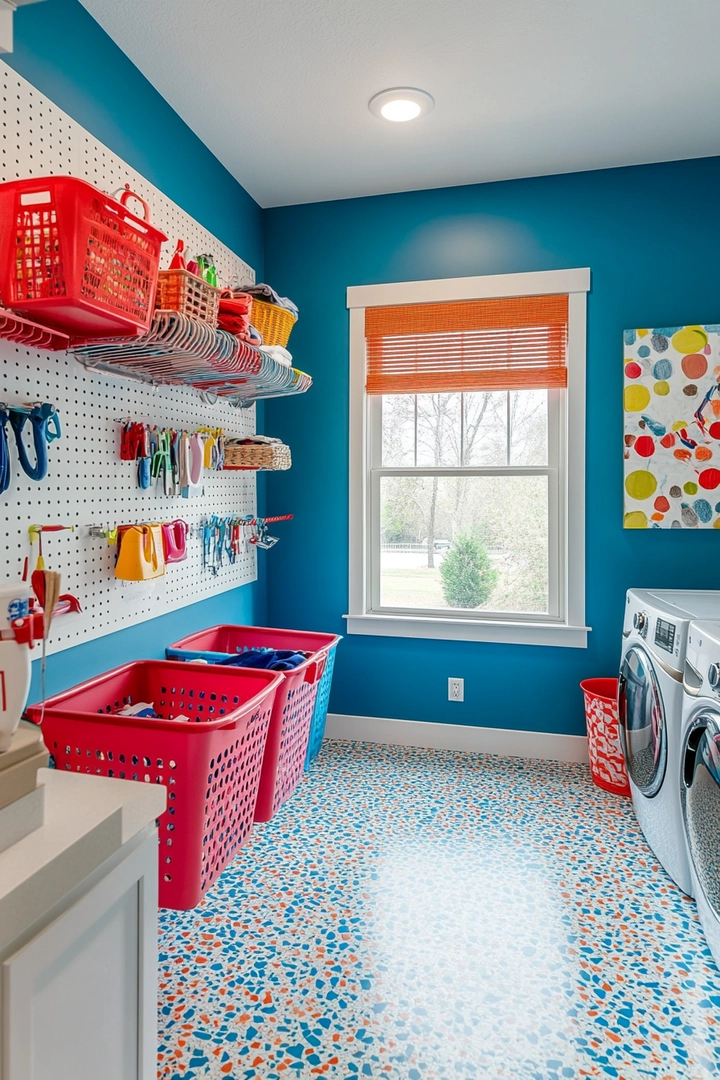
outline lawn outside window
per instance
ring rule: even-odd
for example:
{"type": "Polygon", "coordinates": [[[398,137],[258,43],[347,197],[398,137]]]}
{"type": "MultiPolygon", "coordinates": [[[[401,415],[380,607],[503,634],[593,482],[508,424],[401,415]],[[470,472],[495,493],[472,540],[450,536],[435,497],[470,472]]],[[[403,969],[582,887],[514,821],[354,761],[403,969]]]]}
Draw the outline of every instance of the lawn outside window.
{"type": "Polygon", "coordinates": [[[585,313],[590,271],[582,269],[348,288],[350,316],[350,609],[347,619],[350,633],[585,647],[584,602],[585,313]]]}

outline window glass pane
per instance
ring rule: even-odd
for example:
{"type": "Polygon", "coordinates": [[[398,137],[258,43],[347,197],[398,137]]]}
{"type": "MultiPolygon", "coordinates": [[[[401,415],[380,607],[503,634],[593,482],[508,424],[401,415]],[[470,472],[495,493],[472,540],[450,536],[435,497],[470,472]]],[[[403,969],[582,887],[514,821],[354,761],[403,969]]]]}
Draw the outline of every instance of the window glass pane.
{"type": "Polygon", "coordinates": [[[544,613],[548,611],[548,480],[546,476],[417,477],[381,477],[380,606],[411,609],[451,609],[524,613],[544,613]]]}
{"type": "Polygon", "coordinates": [[[464,465],[469,466],[491,466],[507,464],[507,391],[493,391],[468,393],[464,394],[464,465]]]}
{"type": "Polygon", "coordinates": [[[522,390],[509,392],[510,416],[510,464],[538,466],[547,464],[548,457],[547,442],[547,432],[548,394],[547,390],[522,390]]]}
{"type": "Polygon", "coordinates": [[[417,466],[440,466],[449,467],[461,465],[461,395],[456,393],[450,394],[422,394],[417,396],[417,466]]]}
{"type": "Polygon", "coordinates": [[[382,397],[382,462],[385,467],[411,467],[415,465],[415,395],[388,395],[382,397]]]}

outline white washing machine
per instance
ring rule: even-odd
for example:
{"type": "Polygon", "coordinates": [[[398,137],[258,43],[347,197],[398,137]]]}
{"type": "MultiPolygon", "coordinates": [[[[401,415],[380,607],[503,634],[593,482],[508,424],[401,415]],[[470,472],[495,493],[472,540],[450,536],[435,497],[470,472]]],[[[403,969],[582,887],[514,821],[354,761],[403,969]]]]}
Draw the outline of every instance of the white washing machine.
{"type": "Polygon", "coordinates": [[[680,797],[691,876],[699,915],[707,941],[716,963],[720,968],[720,623],[697,621],[690,624],[685,667],[681,757],[680,797]]]}
{"type": "Polygon", "coordinates": [[[692,619],[720,619],[720,591],[629,590],[627,594],[619,685],[619,732],[627,767],[635,812],[649,846],[672,879],[688,896],[693,894],[679,789],[684,666],[689,626],[692,619]]]}

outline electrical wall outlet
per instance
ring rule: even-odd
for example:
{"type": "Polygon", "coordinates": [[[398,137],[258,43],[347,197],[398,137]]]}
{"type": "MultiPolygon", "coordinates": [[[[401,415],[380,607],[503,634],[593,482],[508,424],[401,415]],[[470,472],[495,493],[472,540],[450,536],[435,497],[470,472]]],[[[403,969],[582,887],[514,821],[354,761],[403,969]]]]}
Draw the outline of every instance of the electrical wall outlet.
{"type": "Polygon", "coordinates": [[[455,702],[464,702],[464,679],[460,678],[448,678],[448,700],[455,702]]]}

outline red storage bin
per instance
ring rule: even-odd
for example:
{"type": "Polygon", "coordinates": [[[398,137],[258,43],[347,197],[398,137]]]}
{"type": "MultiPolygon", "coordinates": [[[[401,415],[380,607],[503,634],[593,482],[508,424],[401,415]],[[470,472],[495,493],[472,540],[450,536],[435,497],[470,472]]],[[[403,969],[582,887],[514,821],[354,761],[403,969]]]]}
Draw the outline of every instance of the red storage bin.
{"type": "MultiPolygon", "coordinates": [[[[220,625],[189,636],[166,649],[167,658],[212,660],[241,652],[246,648],[265,648],[300,651],[312,654],[308,660],[293,670],[285,672],[285,682],[277,692],[269,728],[255,812],[255,821],[262,822],[270,820],[293,793],[302,777],[318,687],[324,671],[329,651],[338,643],[336,635],[252,626],[220,625]]],[[[248,668],[222,668],[226,671],[256,670],[248,668]]]]}
{"type": "MultiPolygon", "coordinates": [[[[164,661],[136,661],[97,677],[46,700],[42,728],[45,745],[53,756],[57,769],[165,785],[168,789],[168,808],[159,820],[159,905],[180,910],[194,908],[251,832],[266,739],[276,693],[285,680],[282,674],[251,669],[242,671],[164,661]],[[116,714],[125,704],[149,702],[163,719],[131,717],[116,714]],[[187,715],[188,721],[172,720],[177,715],[187,715]]],[[[42,716],[42,704],[28,707],[27,717],[37,724],[42,716]]]]}
{"type": "MultiPolygon", "coordinates": [[[[125,204],[132,193],[125,191],[119,202],[81,179],[58,176],[13,181],[0,185],[0,296],[4,306],[45,325],[55,327],[74,337],[133,336],[148,330],[153,313],[161,245],[166,238],[163,233],[128,210],[125,204]]],[[[143,199],[133,195],[141,203],[149,220],[149,209],[143,199]]]]}
{"type": "Polygon", "coordinates": [[[617,690],[619,681],[615,678],[593,678],[579,683],[584,695],[588,743],[589,764],[592,778],[596,785],[612,793],[631,796],[625,761],[619,739],[617,690]]]}

